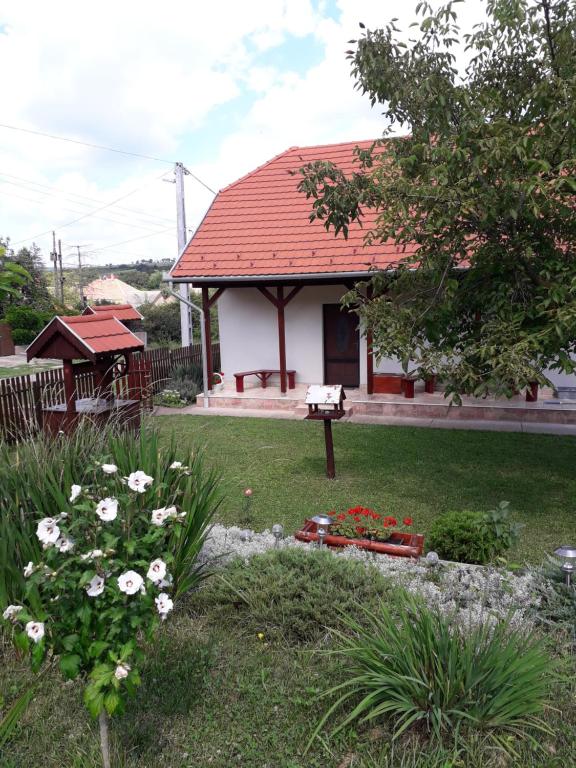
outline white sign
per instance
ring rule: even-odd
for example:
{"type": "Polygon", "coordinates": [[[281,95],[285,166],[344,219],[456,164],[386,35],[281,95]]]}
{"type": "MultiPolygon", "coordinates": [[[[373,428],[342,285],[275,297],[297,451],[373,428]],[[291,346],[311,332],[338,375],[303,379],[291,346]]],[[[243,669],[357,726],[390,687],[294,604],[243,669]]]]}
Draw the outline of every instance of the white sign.
{"type": "Polygon", "coordinates": [[[339,405],[344,396],[342,385],[309,385],[306,395],[305,403],[309,405],[339,405]]]}

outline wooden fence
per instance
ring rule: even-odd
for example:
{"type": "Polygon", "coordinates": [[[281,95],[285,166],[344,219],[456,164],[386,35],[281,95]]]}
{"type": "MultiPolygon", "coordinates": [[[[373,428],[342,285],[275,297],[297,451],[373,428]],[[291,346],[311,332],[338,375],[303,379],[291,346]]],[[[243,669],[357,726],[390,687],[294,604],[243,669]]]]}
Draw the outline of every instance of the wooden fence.
{"type": "MultiPolygon", "coordinates": [[[[63,368],[54,369],[16,377],[0,379],[0,439],[14,442],[35,434],[41,426],[41,408],[64,402],[63,377],[63,368]]],[[[173,349],[159,348],[137,353],[133,356],[133,369],[127,376],[117,379],[115,383],[117,397],[131,398],[137,391],[144,407],[151,405],[152,397],[165,387],[174,368],[180,365],[202,365],[200,344],[189,347],[173,349]]],[[[74,375],[78,399],[97,396],[94,375],[91,371],[80,371],[74,375]]],[[[220,368],[220,344],[213,344],[212,349],[215,371],[220,368]]]]}

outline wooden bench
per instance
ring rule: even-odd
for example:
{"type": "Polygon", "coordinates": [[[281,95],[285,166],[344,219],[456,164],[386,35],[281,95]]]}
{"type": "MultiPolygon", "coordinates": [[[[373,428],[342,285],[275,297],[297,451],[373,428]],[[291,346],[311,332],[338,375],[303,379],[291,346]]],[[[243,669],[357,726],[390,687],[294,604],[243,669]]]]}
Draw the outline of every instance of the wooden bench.
{"type": "MultiPolygon", "coordinates": [[[[244,392],[244,377],[254,375],[261,381],[262,388],[266,388],[268,379],[273,375],[276,374],[280,375],[280,370],[276,369],[259,369],[255,370],[233,373],[236,381],[236,391],[240,393],[244,392]]],[[[295,389],[295,370],[287,370],[286,373],[288,381],[288,389],[295,389]]]]}

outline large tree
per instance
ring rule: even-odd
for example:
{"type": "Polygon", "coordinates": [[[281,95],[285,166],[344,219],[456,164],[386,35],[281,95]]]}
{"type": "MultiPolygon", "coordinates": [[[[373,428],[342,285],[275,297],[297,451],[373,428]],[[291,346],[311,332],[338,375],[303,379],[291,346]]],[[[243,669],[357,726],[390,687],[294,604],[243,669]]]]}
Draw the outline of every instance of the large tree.
{"type": "Polygon", "coordinates": [[[35,245],[30,248],[22,248],[15,252],[9,245],[9,240],[0,240],[0,245],[4,252],[4,268],[27,277],[22,282],[16,294],[8,293],[0,297],[0,315],[4,314],[8,307],[15,305],[20,306],[24,305],[36,310],[49,311],[53,309],[54,302],[47,285],[45,268],[42,261],[40,249],[35,245]]]}
{"type": "Polygon", "coordinates": [[[575,0],[487,0],[487,22],[463,33],[458,24],[456,1],[435,11],[426,1],[418,5],[410,39],[392,21],[381,29],[364,29],[349,54],[357,87],[381,108],[388,128],[370,152],[357,151],[358,171],[347,176],[333,164],[318,161],[303,168],[300,189],[314,199],[312,218],[324,219],[326,226],[345,236],[350,222],[361,221],[367,207],[378,210],[377,224],[367,234],[368,240],[418,246],[416,253],[399,259],[392,270],[374,273],[370,282],[374,299],[366,300],[366,284],[347,296],[347,301],[372,329],[376,355],[400,357],[406,365],[441,374],[452,394],[510,394],[533,381],[545,382],[546,368],[573,372],[576,343],[576,9],[575,0]],[[408,134],[399,139],[388,137],[398,127],[408,134]]]}

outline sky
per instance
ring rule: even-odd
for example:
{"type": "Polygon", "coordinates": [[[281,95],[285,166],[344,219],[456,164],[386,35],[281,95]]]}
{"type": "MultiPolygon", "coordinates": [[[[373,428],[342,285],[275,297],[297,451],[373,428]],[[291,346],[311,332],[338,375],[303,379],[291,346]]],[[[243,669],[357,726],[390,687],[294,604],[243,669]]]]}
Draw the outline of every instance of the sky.
{"type": "MultiPolygon", "coordinates": [[[[0,13],[0,124],[150,156],[151,160],[44,137],[0,126],[0,236],[9,237],[14,248],[37,243],[47,263],[54,229],[62,241],[65,264],[73,265],[78,244],[86,264],[98,265],[177,257],[173,163],[179,161],[207,186],[187,175],[185,189],[188,235],[192,234],[211,202],[215,192],[289,147],[378,138],[385,128],[380,111],[354,88],[345,54],[349,40],[359,36],[359,21],[374,29],[396,16],[405,30],[413,19],[416,0],[373,0],[164,0],[163,4],[146,0],[102,0],[94,4],[65,0],[1,0],[0,13]]],[[[466,0],[457,7],[464,27],[483,19],[483,0],[466,0]]]]}

